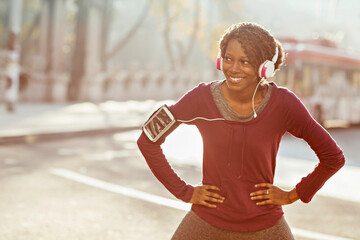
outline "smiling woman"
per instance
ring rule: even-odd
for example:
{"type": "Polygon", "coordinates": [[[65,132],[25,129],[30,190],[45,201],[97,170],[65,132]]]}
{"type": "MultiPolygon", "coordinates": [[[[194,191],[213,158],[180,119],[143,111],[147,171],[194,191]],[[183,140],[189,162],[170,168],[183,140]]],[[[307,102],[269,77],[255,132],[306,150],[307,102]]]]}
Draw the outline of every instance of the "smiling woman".
{"type": "MultiPolygon", "coordinates": [[[[249,108],[244,108],[245,104],[240,106],[235,102],[239,101],[249,101],[253,93],[259,82],[258,77],[257,71],[254,66],[250,64],[247,55],[246,55],[242,46],[236,39],[231,39],[228,44],[223,62],[223,71],[226,78],[226,85],[223,83],[222,88],[223,93],[229,104],[235,111],[241,115],[245,115],[249,114],[249,108]]],[[[254,96],[254,101],[259,105],[261,101],[267,90],[267,88],[261,88],[261,91],[258,92],[258,95],[254,96]]]]}
{"type": "Polygon", "coordinates": [[[220,41],[221,56],[223,59],[221,68],[226,78],[227,87],[223,84],[222,90],[227,101],[238,114],[243,115],[247,115],[252,110],[256,119],[257,115],[255,107],[260,104],[268,89],[264,80],[272,77],[274,73],[280,66],[284,60],[281,44],[276,41],[269,32],[265,31],[259,26],[255,24],[242,24],[242,28],[236,28],[237,25],[233,25],[225,32],[220,41]],[[257,46],[267,46],[267,52],[261,52],[257,46]],[[249,106],[249,99],[252,99],[251,106],[249,106]],[[255,31],[251,34],[246,34],[250,31],[255,31]],[[238,102],[246,103],[240,106],[238,102]],[[257,90],[260,85],[259,93],[257,90]]]}
{"type": "MultiPolygon", "coordinates": [[[[175,196],[183,201],[192,203],[192,207],[179,226],[172,239],[197,239],[269,239],[294,239],[283,215],[282,205],[290,204],[300,199],[305,203],[309,202],[328,179],[344,165],[344,155],[330,135],[313,119],[300,100],[290,91],[268,80],[280,67],[284,60],[284,53],[280,43],[262,26],[252,23],[239,23],[231,26],[226,30],[220,40],[221,59],[217,61],[226,79],[201,84],[185,94],[179,101],[169,107],[169,111],[177,122],[157,141],[152,141],[143,132],[138,141],[138,145],[151,170],[161,183],[175,196]],[[182,123],[197,126],[202,138],[203,186],[194,186],[188,184],[177,175],[165,157],[161,146],[169,134],[182,123]],[[306,141],[319,159],[319,163],[310,174],[303,178],[290,190],[284,190],[273,184],[278,150],[281,139],[286,132],[306,141]]],[[[184,155],[181,151],[178,155],[184,155]]]]}

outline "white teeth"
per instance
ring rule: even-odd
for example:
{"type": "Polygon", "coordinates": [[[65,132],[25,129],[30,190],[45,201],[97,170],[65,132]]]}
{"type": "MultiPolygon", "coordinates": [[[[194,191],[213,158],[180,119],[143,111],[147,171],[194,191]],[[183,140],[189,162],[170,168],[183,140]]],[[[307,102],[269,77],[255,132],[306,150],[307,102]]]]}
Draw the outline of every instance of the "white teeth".
{"type": "Polygon", "coordinates": [[[239,81],[243,79],[244,78],[231,78],[231,80],[235,81],[239,81]]]}

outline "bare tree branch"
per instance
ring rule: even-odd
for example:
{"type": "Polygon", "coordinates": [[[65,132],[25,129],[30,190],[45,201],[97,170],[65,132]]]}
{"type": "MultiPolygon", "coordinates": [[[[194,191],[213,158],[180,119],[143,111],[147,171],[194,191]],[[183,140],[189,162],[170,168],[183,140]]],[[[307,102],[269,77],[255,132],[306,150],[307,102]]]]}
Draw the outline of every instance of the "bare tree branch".
{"type": "Polygon", "coordinates": [[[166,0],[163,6],[165,22],[165,28],[163,33],[165,42],[165,48],[170,60],[171,67],[175,67],[175,60],[171,46],[170,35],[170,31],[174,18],[171,18],[169,15],[169,0],[166,0]]]}
{"type": "Polygon", "coordinates": [[[200,7],[200,1],[195,0],[195,7],[194,14],[193,31],[187,47],[186,51],[182,51],[180,57],[181,55],[180,61],[180,63],[183,67],[185,65],[193,47],[195,42],[197,33],[199,28],[200,7]]]}
{"type": "Polygon", "coordinates": [[[116,44],[112,51],[110,51],[110,53],[106,55],[105,60],[106,61],[107,61],[115,56],[128,42],[135,34],[142,24],[147,16],[152,2],[154,0],[149,0],[145,6],[144,7],[139,17],[134,25],[130,30],[126,36],[116,44]]]}

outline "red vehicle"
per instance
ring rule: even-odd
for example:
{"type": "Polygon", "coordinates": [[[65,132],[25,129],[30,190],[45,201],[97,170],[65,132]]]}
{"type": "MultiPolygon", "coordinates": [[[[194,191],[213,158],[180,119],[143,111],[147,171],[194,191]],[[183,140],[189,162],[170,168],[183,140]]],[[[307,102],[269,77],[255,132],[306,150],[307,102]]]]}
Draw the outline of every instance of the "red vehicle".
{"type": "Polygon", "coordinates": [[[352,54],[336,47],[334,43],[325,40],[311,41],[298,41],[294,39],[280,39],[287,55],[285,63],[281,70],[275,76],[275,81],[295,92],[298,97],[302,100],[315,119],[326,127],[342,127],[360,123],[360,55],[352,54]]]}

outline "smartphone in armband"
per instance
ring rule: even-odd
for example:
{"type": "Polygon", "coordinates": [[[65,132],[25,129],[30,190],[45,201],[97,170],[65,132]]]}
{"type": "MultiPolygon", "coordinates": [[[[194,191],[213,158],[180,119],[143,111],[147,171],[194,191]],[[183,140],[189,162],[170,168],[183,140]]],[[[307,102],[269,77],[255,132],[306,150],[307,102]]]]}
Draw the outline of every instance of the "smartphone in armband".
{"type": "Polygon", "coordinates": [[[153,113],[151,117],[146,121],[142,128],[143,131],[150,141],[155,142],[159,140],[170,128],[172,126],[175,124],[176,120],[169,108],[165,105],[161,107],[153,113]]]}

